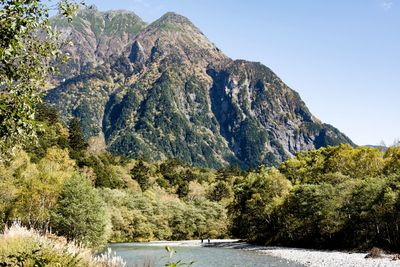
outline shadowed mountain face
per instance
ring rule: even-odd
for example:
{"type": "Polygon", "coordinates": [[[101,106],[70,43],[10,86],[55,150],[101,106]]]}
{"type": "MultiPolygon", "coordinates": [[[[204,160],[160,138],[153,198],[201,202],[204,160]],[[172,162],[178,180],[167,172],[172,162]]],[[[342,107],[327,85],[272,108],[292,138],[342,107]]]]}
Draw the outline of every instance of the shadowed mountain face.
{"type": "Polygon", "coordinates": [[[112,152],[130,157],[142,157],[153,160],[175,157],[191,164],[210,167],[219,167],[229,164],[238,164],[244,167],[254,167],[260,164],[273,165],[289,157],[298,151],[345,143],[353,144],[350,139],[333,127],[322,123],[311,114],[297,93],[284,84],[270,69],[259,63],[229,59],[186,18],[174,13],[168,13],[148,26],[134,14],[124,11],[100,13],[94,7],[81,11],[78,17],[70,24],[56,18],[53,23],[76,45],[64,48],[71,54],[73,61],[64,67],[59,78],[59,85],[48,93],[45,100],[57,107],[67,122],[74,115],[80,119],[86,138],[93,140],[97,144],[102,143],[112,152]]]}

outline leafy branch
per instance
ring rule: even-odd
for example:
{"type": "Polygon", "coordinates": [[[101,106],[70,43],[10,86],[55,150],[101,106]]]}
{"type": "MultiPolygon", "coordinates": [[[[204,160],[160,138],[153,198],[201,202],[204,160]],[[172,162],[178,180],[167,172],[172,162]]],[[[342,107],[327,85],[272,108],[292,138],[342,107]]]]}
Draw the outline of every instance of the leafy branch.
{"type": "MultiPolygon", "coordinates": [[[[195,263],[194,261],[188,262],[190,263],[183,262],[180,260],[178,261],[168,261],[165,265],[166,267],[170,267],[187,266],[191,266],[195,263]]],[[[177,253],[176,250],[168,246],[165,246],[165,249],[169,254],[168,258],[171,260],[172,260],[173,256],[177,253]]]]}

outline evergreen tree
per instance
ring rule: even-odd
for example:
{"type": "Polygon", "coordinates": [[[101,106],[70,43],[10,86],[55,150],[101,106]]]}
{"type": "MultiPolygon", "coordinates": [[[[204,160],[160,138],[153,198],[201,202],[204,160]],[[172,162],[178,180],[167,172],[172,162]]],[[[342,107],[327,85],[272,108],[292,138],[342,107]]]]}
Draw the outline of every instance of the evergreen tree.
{"type": "Polygon", "coordinates": [[[143,192],[144,191],[145,191],[151,187],[150,179],[148,175],[149,175],[149,168],[144,164],[143,160],[139,160],[139,161],[134,168],[130,172],[132,179],[136,180],[139,184],[143,192]]]}
{"type": "Polygon", "coordinates": [[[212,201],[220,201],[224,198],[227,198],[231,196],[232,194],[230,187],[228,183],[224,181],[218,181],[214,186],[212,191],[210,193],[208,198],[212,201]]]}
{"type": "Polygon", "coordinates": [[[83,152],[85,151],[88,146],[87,142],[84,139],[83,133],[79,121],[75,116],[70,122],[68,130],[69,132],[69,138],[70,154],[71,158],[78,159],[79,159],[83,156],[83,152]]]}
{"type": "Polygon", "coordinates": [[[177,193],[180,198],[182,198],[187,197],[187,196],[189,192],[189,187],[188,182],[181,182],[183,183],[179,184],[178,188],[176,193],[177,193]]]}

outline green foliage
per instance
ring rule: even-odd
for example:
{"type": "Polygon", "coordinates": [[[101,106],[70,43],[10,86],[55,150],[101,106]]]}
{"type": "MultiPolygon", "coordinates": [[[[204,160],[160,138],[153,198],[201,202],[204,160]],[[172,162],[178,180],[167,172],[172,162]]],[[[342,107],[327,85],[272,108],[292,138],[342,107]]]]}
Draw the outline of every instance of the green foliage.
{"type": "Polygon", "coordinates": [[[237,236],[245,237],[251,240],[260,240],[259,235],[263,234],[261,229],[268,228],[268,226],[273,225],[275,219],[274,211],[281,206],[285,198],[289,193],[292,187],[291,183],[280,173],[275,169],[260,168],[258,171],[249,173],[246,178],[235,186],[235,198],[230,208],[232,220],[232,233],[237,236]]]}
{"type": "Polygon", "coordinates": [[[205,200],[193,202],[186,202],[160,189],[156,190],[148,190],[144,193],[140,192],[130,192],[125,190],[109,189],[102,189],[100,192],[104,200],[108,204],[108,209],[111,214],[112,226],[112,235],[111,240],[117,242],[137,241],[160,240],[177,240],[197,238],[204,236],[209,236],[213,238],[219,237],[223,237],[227,235],[227,218],[226,211],[223,206],[217,203],[205,200]]]}
{"type": "MultiPolygon", "coordinates": [[[[183,262],[180,260],[179,261],[168,261],[165,265],[166,267],[170,267],[187,266],[192,266],[195,262],[193,261],[189,263],[183,262]]],[[[166,246],[165,249],[169,254],[169,259],[172,260],[173,257],[176,253],[176,251],[172,248],[168,246],[166,246]]]]}
{"type": "Polygon", "coordinates": [[[36,145],[29,146],[25,149],[30,155],[32,161],[36,162],[45,156],[48,149],[52,147],[59,147],[64,149],[69,147],[68,140],[68,133],[63,124],[59,118],[58,114],[55,108],[51,107],[44,103],[38,105],[36,116],[36,120],[41,126],[37,133],[38,139],[36,145]]]}
{"type": "Polygon", "coordinates": [[[330,184],[320,184],[316,185],[304,184],[295,187],[293,191],[285,200],[279,212],[282,217],[280,221],[277,235],[279,240],[286,240],[280,242],[286,242],[294,245],[305,246],[312,244],[316,247],[324,247],[326,243],[332,243],[336,241],[333,238],[335,233],[339,232],[347,222],[344,213],[340,210],[349,193],[346,187],[342,186],[335,187],[330,184]]]}
{"type": "Polygon", "coordinates": [[[14,238],[10,240],[2,240],[0,247],[0,266],[8,267],[17,266],[25,266],[29,267],[40,266],[67,266],[71,267],[76,266],[85,266],[82,261],[82,259],[72,253],[68,253],[67,251],[57,250],[56,247],[49,244],[43,244],[39,242],[33,237],[21,237],[17,238],[14,238]]]}
{"type": "Polygon", "coordinates": [[[220,201],[225,198],[230,198],[232,195],[231,187],[227,182],[223,181],[218,181],[213,187],[208,197],[211,201],[220,201]]]}
{"type": "Polygon", "coordinates": [[[348,145],[339,145],[341,146],[323,148],[308,152],[300,152],[293,158],[286,161],[279,166],[279,170],[290,180],[295,183],[318,183],[324,181],[324,176],[328,174],[338,173],[353,178],[364,178],[370,176],[376,176],[382,174],[384,163],[383,155],[379,150],[371,148],[363,147],[353,148],[348,145]]]}
{"type": "Polygon", "coordinates": [[[116,170],[115,166],[122,163],[118,162],[113,162],[113,156],[108,153],[104,153],[99,155],[90,155],[84,158],[79,162],[82,167],[87,167],[91,168],[94,172],[93,182],[96,187],[121,188],[125,187],[127,182],[123,179],[120,176],[116,170]]]}
{"type": "Polygon", "coordinates": [[[74,240],[90,247],[99,247],[103,245],[107,242],[108,236],[109,219],[106,212],[104,204],[96,190],[92,188],[92,187],[88,180],[78,175],[76,175],[66,182],[58,200],[57,206],[52,214],[52,227],[56,233],[66,237],[70,240],[74,240]]]}
{"type": "Polygon", "coordinates": [[[345,145],[334,147],[328,147],[313,151],[300,153],[295,157],[281,164],[277,170],[250,172],[245,179],[235,185],[235,198],[230,208],[233,225],[232,231],[236,235],[259,243],[290,246],[328,248],[355,248],[368,249],[374,246],[382,247],[393,250],[398,250],[399,244],[399,220],[398,216],[400,199],[399,190],[400,186],[398,152],[398,148],[391,148],[384,154],[376,149],[361,147],[355,148],[345,145]]]}
{"type": "MultiPolygon", "coordinates": [[[[16,145],[25,145],[35,139],[38,126],[35,120],[37,107],[41,100],[41,89],[45,86],[47,77],[55,71],[52,63],[56,60],[62,60],[63,55],[58,48],[58,37],[49,24],[47,7],[40,1],[27,1],[1,0],[0,5],[0,88],[0,160],[5,160],[9,157],[16,145]]],[[[61,13],[66,16],[71,16],[76,8],[74,1],[63,0],[59,4],[61,13]]]]}
{"type": "Polygon", "coordinates": [[[150,179],[149,175],[150,175],[149,169],[144,163],[142,160],[139,160],[137,164],[135,166],[131,171],[130,173],[132,177],[132,179],[136,180],[140,186],[143,192],[144,191],[145,191],[151,187],[150,179]]]}
{"type": "Polygon", "coordinates": [[[23,152],[18,152],[15,160],[8,165],[0,165],[0,182],[2,186],[3,193],[0,199],[0,206],[3,222],[9,224],[18,219],[23,224],[33,228],[46,230],[50,222],[50,210],[54,208],[57,202],[59,194],[64,184],[74,173],[74,162],[68,158],[68,151],[56,148],[47,149],[46,156],[37,163],[32,163],[28,155],[23,152]]]}
{"type": "Polygon", "coordinates": [[[398,214],[400,208],[399,204],[400,196],[399,192],[400,186],[400,182],[398,174],[393,176],[374,178],[369,178],[359,182],[355,187],[348,202],[343,207],[343,209],[349,217],[349,222],[343,230],[344,234],[351,233],[351,238],[346,240],[347,246],[352,247],[361,244],[366,248],[377,246],[394,250],[398,250],[400,244],[399,231],[398,227],[400,222],[398,214]]]}
{"type": "Polygon", "coordinates": [[[398,146],[396,147],[390,147],[386,152],[384,155],[385,164],[384,171],[385,174],[399,174],[400,172],[400,147],[398,146]]]}
{"type": "Polygon", "coordinates": [[[179,197],[182,198],[187,197],[187,196],[189,192],[189,186],[187,182],[186,182],[179,184],[179,185],[176,192],[179,197]]]}
{"type": "Polygon", "coordinates": [[[262,163],[266,163],[270,164],[270,162],[264,162],[263,156],[265,144],[268,140],[268,135],[260,126],[256,121],[250,119],[246,119],[241,123],[236,143],[240,146],[240,152],[238,158],[246,162],[248,166],[253,168],[257,166],[262,163]]]}
{"type": "Polygon", "coordinates": [[[79,120],[75,117],[73,118],[72,118],[69,124],[68,131],[69,134],[68,141],[70,149],[70,154],[71,158],[78,159],[82,158],[84,152],[88,146],[84,139],[82,129],[81,129],[79,120]]]}
{"type": "Polygon", "coordinates": [[[29,230],[18,225],[13,225],[10,229],[6,229],[4,233],[0,235],[0,266],[8,267],[21,266],[27,267],[48,266],[83,267],[105,267],[110,266],[114,267],[125,266],[121,258],[108,255],[98,257],[94,257],[89,249],[81,247],[73,243],[67,241],[63,238],[52,235],[44,235],[31,229],[29,230]]]}

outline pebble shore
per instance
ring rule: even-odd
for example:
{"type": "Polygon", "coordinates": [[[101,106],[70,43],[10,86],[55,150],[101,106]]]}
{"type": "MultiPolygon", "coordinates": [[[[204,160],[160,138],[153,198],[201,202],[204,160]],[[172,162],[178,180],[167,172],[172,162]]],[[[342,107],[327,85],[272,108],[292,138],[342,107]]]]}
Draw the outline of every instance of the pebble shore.
{"type": "Polygon", "coordinates": [[[400,261],[392,261],[393,255],[383,255],[383,257],[378,259],[366,258],[367,253],[356,253],[336,251],[326,251],[306,249],[275,247],[253,245],[237,240],[210,240],[210,244],[206,238],[203,243],[199,240],[168,242],[167,241],[151,242],[152,245],[165,246],[197,246],[216,247],[248,250],[292,261],[308,267],[400,267],[400,261]]]}
{"type": "Polygon", "coordinates": [[[391,255],[385,255],[381,258],[375,259],[365,257],[367,253],[350,253],[334,251],[322,251],[302,249],[280,248],[264,248],[259,251],[268,255],[279,257],[299,263],[309,267],[389,267],[400,266],[400,261],[393,261],[391,255]]]}
{"type": "Polygon", "coordinates": [[[252,245],[244,242],[223,242],[219,241],[206,246],[222,247],[227,248],[248,250],[257,252],[272,256],[281,258],[301,264],[308,267],[396,267],[400,267],[400,261],[392,261],[393,255],[384,255],[380,258],[373,259],[364,257],[368,254],[366,253],[357,253],[337,251],[325,251],[308,249],[273,247],[252,245]]]}

